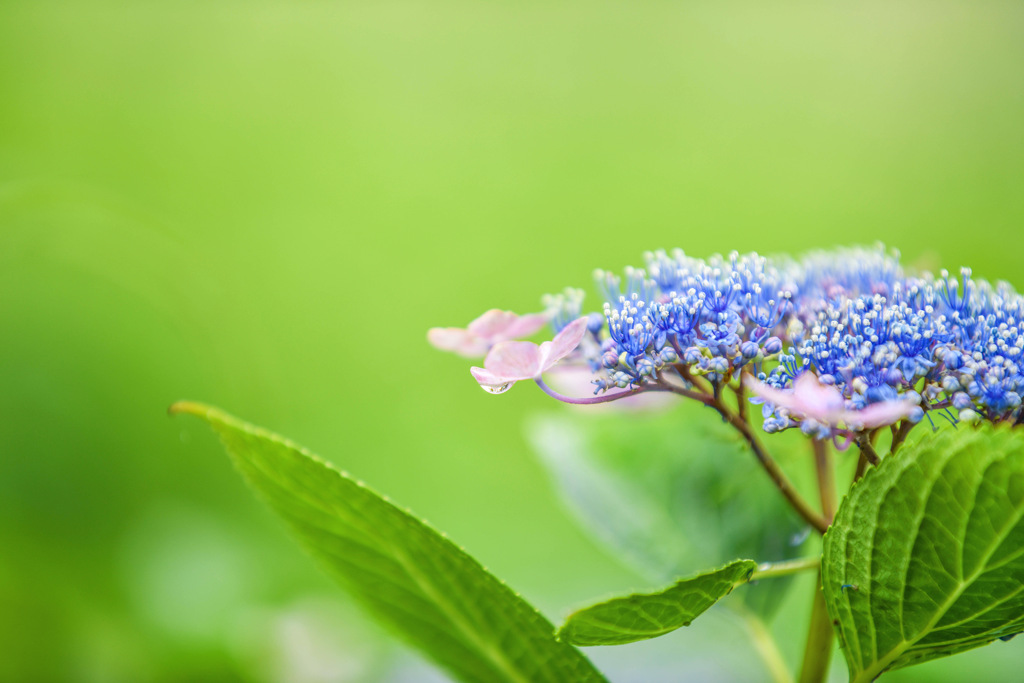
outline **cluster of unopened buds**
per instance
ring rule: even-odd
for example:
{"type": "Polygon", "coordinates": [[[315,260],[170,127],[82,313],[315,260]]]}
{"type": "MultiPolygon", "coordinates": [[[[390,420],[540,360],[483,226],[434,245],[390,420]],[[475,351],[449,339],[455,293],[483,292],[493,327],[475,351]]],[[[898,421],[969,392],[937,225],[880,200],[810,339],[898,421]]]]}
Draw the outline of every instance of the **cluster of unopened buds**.
{"type": "Polygon", "coordinates": [[[755,253],[695,259],[680,251],[647,253],[645,269],[628,268],[622,277],[598,270],[596,276],[602,311],[585,314],[580,289],[544,297],[545,312],[521,317],[505,311],[490,310],[464,329],[435,328],[427,335],[434,346],[472,356],[486,356],[482,367],[472,367],[472,375],[487,392],[502,393],[518,381],[533,380],[552,397],[573,404],[605,403],[651,392],[668,392],[695,399],[719,411],[729,422],[750,424],[747,403],[760,404],[763,430],[769,434],[796,427],[818,440],[831,439],[841,449],[887,426],[900,441],[915,423],[1021,422],[1024,299],[1008,285],[975,279],[966,267],[956,275],[904,272],[898,254],[878,247],[815,252],[798,259],[763,257],[755,253]],[[555,391],[542,377],[554,368],[584,371],[590,374],[595,395],[578,399],[555,391]],[[545,323],[553,327],[554,339],[540,344],[517,340],[538,331],[545,323]]]}

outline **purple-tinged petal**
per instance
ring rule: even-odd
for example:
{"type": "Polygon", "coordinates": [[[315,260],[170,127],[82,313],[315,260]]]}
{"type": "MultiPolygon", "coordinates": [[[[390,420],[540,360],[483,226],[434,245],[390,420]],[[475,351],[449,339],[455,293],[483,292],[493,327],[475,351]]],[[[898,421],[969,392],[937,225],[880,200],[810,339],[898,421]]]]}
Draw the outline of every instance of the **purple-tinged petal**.
{"type": "Polygon", "coordinates": [[[587,331],[588,318],[582,317],[572,322],[556,335],[552,341],[542,343],[539,348],[539,367],[538,376],[549,369],[558,362],[573,352],[579,345],[587,331]]]}

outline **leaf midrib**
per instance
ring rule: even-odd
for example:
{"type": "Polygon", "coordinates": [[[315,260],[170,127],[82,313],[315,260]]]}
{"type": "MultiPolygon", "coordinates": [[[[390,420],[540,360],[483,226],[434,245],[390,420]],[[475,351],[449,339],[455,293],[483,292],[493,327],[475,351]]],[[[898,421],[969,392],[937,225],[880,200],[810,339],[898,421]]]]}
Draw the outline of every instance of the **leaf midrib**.
{"type": "Polygon", "coordinates": [[[393,545],[388,544],[395,556],[403,568],[421,590],[439,606],[445,615],[468,640],[479,648],[494,665],[512,680],[527,683],[532,683],[501,651],[495,649],[492,643],[479,638],[478,632],[459,615],[457,610],[453,608],[449,600],[441,595],[435,588],[432,582],[421,574],[414,563],[410,562],[404,552],[400,552],[393,545]]]}
{"type": "Polygon", "coordinates": [[[642,636],[652,638],[669,633],[678,629],[678,627],[665,628],[661,628],[653,630],[637,630],[615,624],[599,617],[587,617],[586,621],[593,625],[603,628],[612,633],[620,633],[629,635],[642,636]]]}
{"type": "MultiPolygon", "coordinates": [[[[442,613],[464,638],[484,654],[486,659],[493,664],[512,681],[519,683],[533,683],[500,651],[495,649],[492,643],[480,638],[478,631],[460,617],[449,600],[437,591],[430,580],[418,571],[414,562],[410,561],[406,554],[390,542],[384,542],[388,549],[406,573],[420,590],[439,607],[442,613]]],[[[329,514],[351,516],[336,508],[327,501],[329,508],[324,508],[316,497],[310,497],[280,483],[253,459],[244,459],[248,464],[258,470],[265,480],[272,482],[283,491],[300,494],[309,505],[329,514]]],[[[274,441],[290,450],[297,452],[308,457],[313,455],[300,447],[269,436],[256,434],[245,428],[246,432],[258,437],[274,441]]],[[[328,463],[316,458],[332,475],[359,486],[355,481],[345,476],[328,463]]],[[[320,525],[314,525],[322,531],[335,536],[346,537],[320,525]]]]}
{"type": "MultiPolygon", "coordinates": [[[[656,627],[646,630],[640,630],[621,626],[602,617],[578,614],[570,616],[568,624],[575,618],[612,633],[620,633],[633,636],[640,636],[646,639],[658,637],[678,630],[682,626],[674,626],[664,627],[657,624],[664,623],[658,621],[639,605],[631,604],[625,604],[622,609],[628,609],[638,616],[650,621],[656,627]]],[[[750,582],[748,578],[741,578],[730,582],[730,589],[717,598],[710,591],[699,589],[695,591],[700,593],[714,604],[726,595],[730,594],[736,587],[750,582]]],[[[679,604],[662,596],[657,599],[652,599],[651,602],[659,602],[682,613],[679,604]]],[[[578,645],[582,644],[573,637],[571,641],[578,645]]],[[[605,637],[601,641],[614,640],[610,637],[605,637]]],[[[595,608],[592,607],[582,611],[585,612],[595,608]]],[[[596,643],[598,637],[590,640],[596,643]]],[[[681,584],[677,584],[672,588],[678,588],[681,584]]],[[[682,625],[687,626],[691,622],[687,622],[682,625]]],[[[579,627],[572,629],[578,632],[579,627]]],[[[734,562],[743,562],[741,559],[734,562]]]]}

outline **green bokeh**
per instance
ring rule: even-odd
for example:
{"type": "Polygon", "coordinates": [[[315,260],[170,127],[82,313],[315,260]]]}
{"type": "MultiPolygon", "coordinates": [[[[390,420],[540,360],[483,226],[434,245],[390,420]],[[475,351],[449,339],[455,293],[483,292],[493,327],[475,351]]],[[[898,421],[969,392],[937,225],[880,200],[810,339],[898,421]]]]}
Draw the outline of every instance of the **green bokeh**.
{"type": "MultiPolygon", "coordinates": [[[[696,256],[733,249],[775,252],[882,239],[925,267],[972,265],[977,274],[1024,285],[1019,263],[1024,240],[1024,10],[1020,3],[969,3],[377,2],[59,2],[6,0],[0,7],[0,638],[0,680],[136,681],[277,680],[270,659],[311,633],[328,634],[316,656],[361,681],[394,678],[390,642],[360,620],[243,487],[212,438],[198,426],[164,417],[165,406],[180,397],[204,400],[297,439],[433,521],[557,620],[573,605],[639,581],[584,537],[563,512],[523,436],[524,417],[552,405],[526,386],[496,398],[478,391],[462,360],[432,351],[423,338],[429,325],[461,325],[489,307],[536,311],[541,293],[588,283],[591,269],[637,264],[646,249],[680,246],[696,256]]],[[[908,680],[954,670],[953,681],[993,659],[1020,666],[1024,653],[1017,642],[899,675],[908,680]]]]}

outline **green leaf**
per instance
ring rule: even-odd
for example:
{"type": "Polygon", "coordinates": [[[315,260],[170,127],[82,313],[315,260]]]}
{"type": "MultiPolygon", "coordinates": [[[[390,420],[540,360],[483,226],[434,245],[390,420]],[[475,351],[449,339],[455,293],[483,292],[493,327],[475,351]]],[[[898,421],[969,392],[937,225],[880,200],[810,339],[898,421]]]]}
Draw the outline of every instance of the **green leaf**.
{"type": "MultiPolygon", "coordinates": [[[[609,409],[591,414],[578,411],[542,415],[530,424],[529,437],[571,511],[598,540],[655,586],[668,584],[676,579],[744,556],[772,562],[816,553],[799,542],[805,525],[790,509],[733,430],[722,424],[720,417],[699,405],[680,402],[670,411],[647,412],[609,409]]],[[[771,587],[752,585],[741,596],[746,606],[762,615],[768,614],[779,604],[789,583],[789,577],[775,581],[771,587]]],[[[791,453],[779,452],[777,438],[772,440],[773,453],[795,474],[810,473],[809,451],[804,440],[794,442],[804,450],[791,453]]]]}
{"type": "Polygon", "coordinates": [[[609,600],[575,612],[559,630],[558,637],[573,644],[584,646],[625,644],[660,636],[685,626],[733,590],[736,585],[746,582],[758,565],[753,560],[736,560],[720,568],[685,578],[659,592],[633,595],[609,600]]]}
{"type": "Polygon", "coordinates": [[[321,565],[379,619],[458,678],[475,682],[601,682],[605,680],[579,651],[555,638],[553,626],[536,610],[488,572],[468,554],[427,525],[293,443],[206,406],[184,402],[172,406],[171,413],[189,413],[206,420],[219,435],[238,470],[264,501],[284,518],[301,543],[321,565]]]}
{"type": "Polygon", "coordinates": [[[835,620],[853,681],[870,681],[885,671],[957,653],[1024,631],[1024,432],[988,427],[975,430],[947,429],[905,447],[869,472],[844,500],[824,541],[823,590],[831,617],[835,620]]]}

